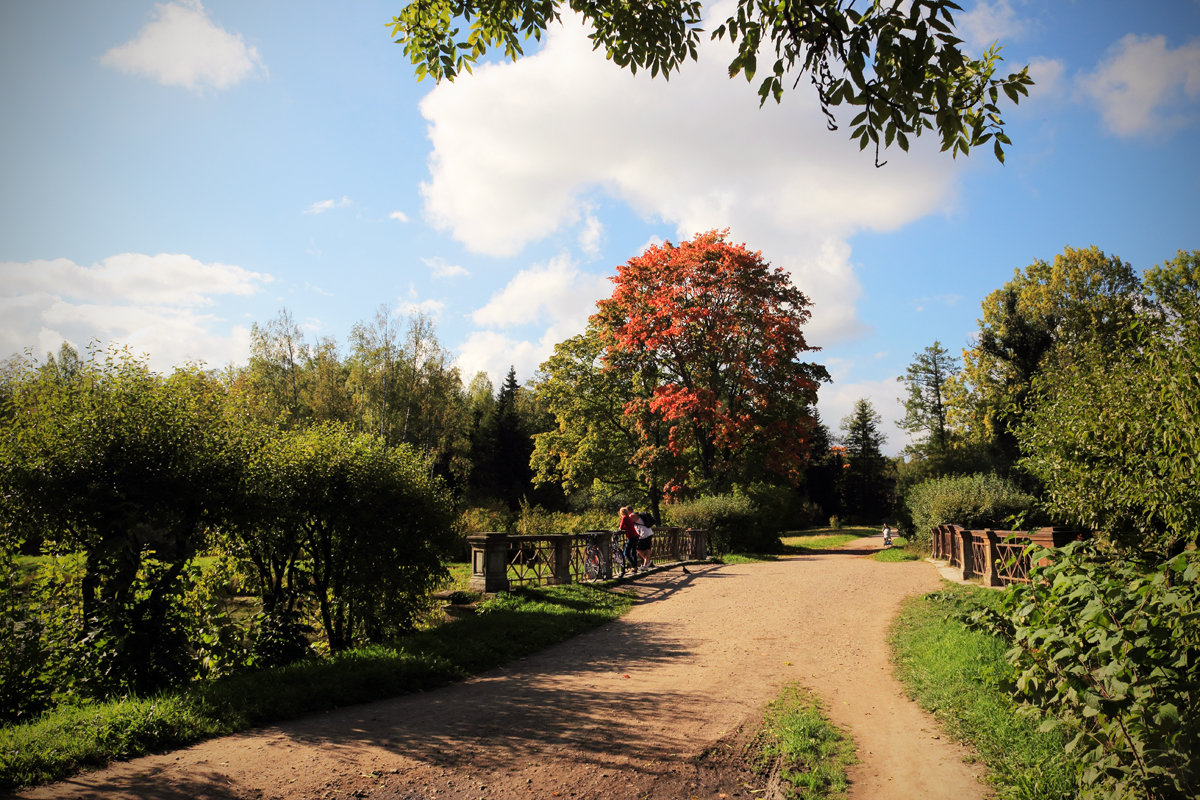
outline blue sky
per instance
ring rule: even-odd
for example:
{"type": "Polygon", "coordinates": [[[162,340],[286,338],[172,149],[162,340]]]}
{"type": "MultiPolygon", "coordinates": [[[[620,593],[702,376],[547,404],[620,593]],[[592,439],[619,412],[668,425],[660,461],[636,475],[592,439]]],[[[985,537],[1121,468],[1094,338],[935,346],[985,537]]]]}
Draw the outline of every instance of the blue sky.
{"type": "MultiPolygon", "coordinates": [[[[247,359],[249,328],[288,308],[310,336],[346,340],[354,322],[370,320],[378,307],[433,316],[443,345],[458,356],[465,379],[485,369],[497,384],[511,363],[528,380],[556,342],[580,331],[596,300],[611,293],[608,275],[651,242],[721,227],[787,271],[815,305],[808,338],[835,379],[822,389],[821,414],[833,428],[858,397],[869,397],[885,419],[889,453],[904,446],[896,380],[915,353],[938,339],[953,351],[969,344],[983,297],[1035,259],[1051,259],[1066,246],[1097,246],[1144,270],[1200,243],[1200,0],[965,1],[959,30],[975,52],[999,39],[1008,66],[1032,65],[1033,95],[1006,115],[1014,144],[1002,166],[986,152],[953,161],[926,135],[910,153],[890,152],[882,170],[840,131],[829,134],[805,83],[778,106],[759,108],[753,86],[724,77],[729,53],[714,43],[668,83],[623,72],[593,52],[575,21],[553,29],[540,51],[514,64],[489,64],[451,84],[419,83],[385,26],[401,2],[0,2],[0,355],[115,340],[146,352],[159,370],[188,359],[218,366],[247,359]]],[[[706,14],[723,19],[727,4],[706,5],[706,14]]]]}

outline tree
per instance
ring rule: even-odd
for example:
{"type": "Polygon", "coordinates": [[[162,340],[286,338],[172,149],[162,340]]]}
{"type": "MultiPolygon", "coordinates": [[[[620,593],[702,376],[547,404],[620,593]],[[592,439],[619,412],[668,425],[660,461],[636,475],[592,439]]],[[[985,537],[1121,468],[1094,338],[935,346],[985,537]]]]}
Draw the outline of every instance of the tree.
{"type": "Polygon", "coordinates": [[[908,396],[904,399],[906,415],[899,423],[907,432],[924,435],[917,448],[922,454],[935,456],[944,453],[949,445],[949,435],[946,420],[947,410],[945,400],[946,383],[960,370],[960,361],[943,348],[938,340],[934,344],[915,354],[903,377],[896,379],[906,385],[908,396]]]}
{"type": "Polygon", "coordinates": [[[1051,262],[1036,260],[984,300],[976,344],[963,353],[963,369],[947,384],[948,421],[976,442],[992,448],[1001,471],[1007,471],[1020,455],[1013,431],[1025,409],[1034,379],[1052,365],[1054,370],[1070,361],[1079,344],[1094,341],[1103,349],[1112,350],[1127,346],[1124,333],[1143,301],[1140,279],[1128,263],[1106,255],[1095,246],[1085,249],[1067,248],[1051,262]]]}
{"type": "Polygon", "coordinates": [[[603,367],[628,380],[645,385],[621,408],[626,423],[638,432],[638,462],[667,461],[674,473],[663,489],[676,495],[696,491],[725,492],[736,482],[748,483],[766,474],[797,484],[807,459],[817,386],[829,377],[823,367],[800,360],[804,353],[817,349],[807,345],[802,328],[810,315],[808,298],[792,285],[786,273],[769,265],[759,253],[725,242],[726,232],[710,231],[683,243],[655,245],[618,268],[613,296],[599,302],[591,322],[607,336],[603,367]]]}
{"type": "MultiPolygon", "coordinates": [[[[267,440],[258,456],[261,466],[250,490],[259,494],[259,507],[268,515],[252,528],[242,553],[255,558],[272,558],[287,566],[294,566],[298,544],[306,562],[303,589],[312,595],[329,648],[337,652],[362,641],[381,642],[411,629],[427,602],[428,594],[446,575],[442,559],[448,554],[452,536],[451,504],[439,480],[432,476],[425,461],[407,445],[385,446],[377,435],[354,433],[345,425],[319,424],[300,430],[284,431],[267,440]],[[276,533],[272,539],[260,538],[254,532],[259,526],[276,533]]],[[[295,592],[295,582],[283,587],[295,592]]]]}
{"type": "Polygon", "coordinates": [[[1034,382],[1028,410],[1015,432],[1024,456],[1021,464],[1044,483],[1049,507],[1063,520],[1102,532],[1109,543],[1126,552],[1158,559],[1174,554],[1189,543],[1200,543],[1200,313],[1200,251],[1192,251],[1146,273],[1146,284],[1153,293],[1126,324],[1123,345],[1113,346],[1121,337],[1072,343],[1068,357],[1059,358],[1053,371],[1044,371],[1034,382]]]}
{"type": "MultiPolygon", "coordinates": [[[[538,395],[556,422],[549,430],[535,435],[532,462],[535,484],[558,484],[569,494],[595,489],[608,496],[628,497],[631,502],[651,504],[651,513],[657,513],[656,500],[660,495],[663,479],[658,461],[637,457],[641,442],[638,420],[626,414],[624,408],[633,408],[638,390],[644,403],[650,399],[644,383],[630,380],[621,370],[605,368],[604,355],[612,341],[606,330],[590,321],[585,332],[557,344],[552,356],[539,369],[538,395]]],[[[665,435],[649,437],[653,445],[660,445],[665,435]]]]}
{"type": "Polygon", "coordinates": [[[0,447],[0,528],[46,533],[46,549],[58,553],[81,553],[85,559],[76,642],[91,660],[76,687],[98,696],[123,691],[149,692],[191,675],[190,648],[179,601],[184,571],[208,528],[221,523],[237,480],[237,459],[222,426],[222,386],[194,368],[181,368],[165,379],[122,350],[91,354],[67,380],[56,370],[29,369],[9,395],[0,447]]]}
{"type": "MultiPolygon", "coordinates": [[[[912,0],[906,3],[844,0],[801,0],[784,4],[738,0],[736,11],[712,31],[711,39],[729,38],[737,49],[728,74],[754,80],[760,59],[773,62],[757,90],[761,102],[781,100],[787,81],[794,90],[805,77],[813,86],[830,130],[838,128],[832,109],[843,104],[856,109],[849,134],[864,148],[873,143],[878,166],[880,142],[907,150],[911,138],[933,129],[953,156],[992,141],[994,154],[1002,162],[1008,140],[1000,114],[1001,92],[1015,105],[1033,83],[1026,69],[997,78],[1000,47],[994,44],[976,59],[965,54],[954,30],[953,12],[961,8],[952,0],[912,0]]],[[[635,73],[639,68],[667,77],[688,59],[697,59],[702,20],[700,0],[630,4],[616,1],[558,0],[503,2],[488,0],[413,0],[390,22],[391,34],[415,67],[417,77],[452,80],[494,47],[501,47],[508,60],[523,56],[522,39],[537,38],[567,10],[581,15],[596,49],[603,48],[606,58],[635,73]]]]}
{"type": "Polygon", "coordinates": [[[249,362],[243,374],[243,381],[252,399],[252,405],[264,420],[283,425],[296,425],[302,423],[303,411],[301,400],[302,367],[309,353],[302,331],[287,308],[282,308],[276,318],[263,326],[253,323],[251,331],[251,353],[249,362]]]}
{"type": "Polygon", "coordinates": [[[887,475],[887,461],[881,450],[885,438],[879,428],[883,420],[867,399],[861,399],[856,402],[852,413],[841,420],[842,444],[845,448],[845,467],[841,483],[844,509],[855,518],[865,521],[876,521],[886,516],[890,509],[890,482],[887,475]]]}

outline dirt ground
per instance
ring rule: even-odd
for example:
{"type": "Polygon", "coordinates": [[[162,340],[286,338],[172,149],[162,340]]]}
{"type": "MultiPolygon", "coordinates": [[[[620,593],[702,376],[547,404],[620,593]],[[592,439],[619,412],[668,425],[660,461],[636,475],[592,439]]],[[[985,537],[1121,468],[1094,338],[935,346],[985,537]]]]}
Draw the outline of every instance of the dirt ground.
{"type": "Polygon", "coordinates": [[[187,798],[455,800],[678,798],[758,798],[770,795],[739,759],[765,704],[776,697],[785,683],[796,682],[821,697],[829,717],[856,740],[860,763],[851,770],[851,799],[966,800],[988,797],[981,768],[968,762],[971,752],[945,738],[934,720],[906,699],[891,673],[884,635],[903,597],[938,589],[943,579],[927,562],[880,563],[863,556],[881,542],[864,538],[840,551],[755,564],[692,566],[690,575],[675,567],[635,579],[639,601],[628,615],[599,629],[466,682],[434,691],[344,709],[127,762],[25,793],[22,797],[176,800],[187,798]]]}

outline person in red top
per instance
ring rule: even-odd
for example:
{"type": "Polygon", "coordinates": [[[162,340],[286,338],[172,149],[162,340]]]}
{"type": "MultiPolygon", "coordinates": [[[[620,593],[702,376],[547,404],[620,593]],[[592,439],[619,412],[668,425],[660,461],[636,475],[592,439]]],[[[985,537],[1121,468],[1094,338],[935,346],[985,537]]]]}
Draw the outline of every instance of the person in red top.
{"type": "Polygon", "coordinates": [[[633,511],[632,506],[624,506],[619,509],[620,519],[619,530],[626,535],[626,539],[623,551],[624,557],[624,566],[619,577],[624,575],[627,569],[632,569],[637,572],[638,555],[636,547],[640,537],[636,527],[640,519],[633,511]]]}

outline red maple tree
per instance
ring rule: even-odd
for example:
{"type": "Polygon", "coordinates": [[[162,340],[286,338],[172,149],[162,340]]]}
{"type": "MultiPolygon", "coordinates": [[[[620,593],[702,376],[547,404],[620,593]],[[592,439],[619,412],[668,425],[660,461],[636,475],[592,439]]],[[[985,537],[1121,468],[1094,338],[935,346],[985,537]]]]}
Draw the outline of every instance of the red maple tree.
{"type": "Polygon", "coordinates": [[[605,358],[606,368],[628,372],[631,380],[650,385],[650,391],[625,405],[624,411],[645,435],[638,458],[672,463],[675,477],[665,489],[677,494],[690,490],[721,491],[764,470],[795,482],[805,466],[818,384],[829,376],[822,366],[800,360],[804,353],[820,349],[807,345],[802,328],[810,316],[808,298],[793,285],[787,273],[768,264],[759,253],[727,242],[728,230],[699,234],[688,242],[656,244],[618,268],[612,297],[601,301],[591,321],[611,334],[605,358]]]}

